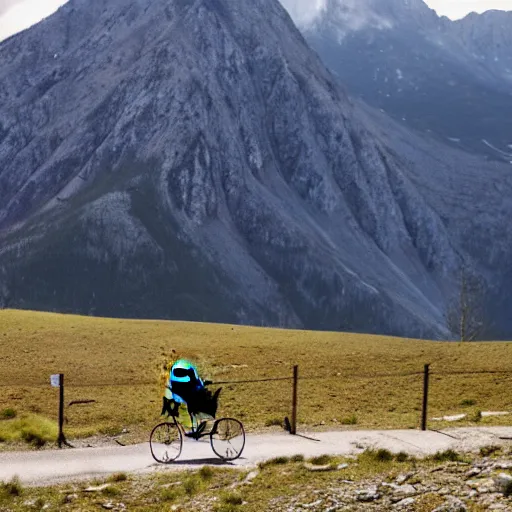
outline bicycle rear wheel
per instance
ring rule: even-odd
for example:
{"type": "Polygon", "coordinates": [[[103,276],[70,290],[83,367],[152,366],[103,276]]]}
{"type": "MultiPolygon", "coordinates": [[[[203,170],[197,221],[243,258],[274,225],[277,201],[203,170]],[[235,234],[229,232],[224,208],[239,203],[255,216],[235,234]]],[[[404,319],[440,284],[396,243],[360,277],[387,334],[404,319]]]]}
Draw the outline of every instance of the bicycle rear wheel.
{"type": "Polygon", "coordinates": [[[210,440],[213,452],[224,461],[231,461],[240,457],[245,446],[245,433],[243,425],[240,421],[232,418],[221,418],[215,422],[210,435],[210,440]]]}
{"type": "Polygon", "coordinates": [[[153,458],[159,463],[168,464],[176,460],[180,455],[182,450],[183,438],[181,430],[176,424],[166,422],[158,425],[153,429],[150,438],[150,447],[153,458]]]}

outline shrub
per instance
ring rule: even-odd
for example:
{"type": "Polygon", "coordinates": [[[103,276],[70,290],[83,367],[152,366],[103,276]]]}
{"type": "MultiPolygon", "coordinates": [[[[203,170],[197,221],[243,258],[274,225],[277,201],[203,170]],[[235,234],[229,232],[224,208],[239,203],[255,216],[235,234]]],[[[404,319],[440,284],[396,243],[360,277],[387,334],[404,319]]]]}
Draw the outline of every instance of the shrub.
{"type": "Polygon", "coordinates": [[[180,493],[179,489],[173,488],[175,489],[169,488],[163,488],[161,492],[161,496],[162,501],[166,501],[170,502],[174,501],[179,497],[180,493]]]}
{"type": "Polygon", "coordinates": [[[214,473],[212,468],[208,466],[203,466],[199,471],[199,476],[204,480],[210,480],[214,477],[213,476],[214,473]]]}
{"type": "Polygon", "coordinates": [[[111,482],[122,482],[128,480],[128,477],[126,473],[120,472],[122,473],[116,473],[111,476],[108,480],[111,482]]]}
{"type": "Polygon", "coordinates": [[[333,457],[329,455],[322,455],[320,456],[314,457],[310,459],[310,462],[315,465],[324,466],[331,463],[333,461],[333,457]]]}
{"type": "Polygon", "coordinates": [[[17,416],[16,410],[12,408],[6,408],[5,410],[4,408],[0,414],[0,419],[6,419],[4,420],[16,418],[15,417],[17,416]]]}
{"type": "Polygon", "coordinates": [[[344,425],[356,425],[358,422],[357,418],[355,415],[351,415],[351,416],[344,418],[341,420],[341,424],[344,425]]]}
{"type": "Polygon", "coordinates": [[[481,448],[480,449],[480,455],[483,457],[488,457],[496,453],[501,451],[501,447],[494,445],[489,445],[481,448]]]}
{"type": "Polygon", "coordinates": [[[460,405],[464,407],[468,407],[476,405],[476,400],[472,399],[463,399],[460,403],[460,405]]]}
{"type": "Polygon", "coordinates": [[[304,457],[302,454],[299,454],[292,456],[290,459],[291,462],[303,462],[305,458],[304,457]]]}
{"type": "Polygon", "coordinates": [[[450,461],[457,462],[462,460],[461,456],[458,453],[451,449],[446,450],[441,452],[438,452],[430,458],[435,461],[438,462],[450,461]]]}
{"type": "Polygon", "coordinates": [[[230,505],[238,506],[243,504],[243,500],[241,496],[237,493],[228,493],[224,495],[222,499],[225,504],[230,505]]]}
{"type": "Polygon", "coordinates": [[[103,489],[102,493],[107,496],[116,496],[120,494],[122,494],[121,493],[120,489],[114,486],[109,486],[104,489],[103,489]]]}
{"type": "Polygon", "coordinates": [[[43,417],[31,414],[27,414],[10,420],[5,422],[0,422],[0,437],[5,441],[15,441],[22,440],[35,446],[40,447],[50,442],[54,442],[57,440],[58,430],[57,424],[43,417]]]}
{"type": "Polygon", "coordinates": [[[8,482],[0,484],[0,489],[2,492],[2,494],[13,497],[17,497],[22,494],[23,490],[19,477],[15,476],[8,482]]]}
{"type": "Polygon", "coordinates": [[[267,420],[266,419],[265,425],[266,427],[279,426],[279,427],[283,426],[283,420],[280,419],[276,417],[277,418],[271,418],[267,420]]]}
{"type": "Polygon", "coordinates": [[[197,493],[198,490],[200,486],[199,483],[198,479],[194,477],[191,477],[186,480],[185,480],[183,484],[183,488],[185,492],[188,496],[192,496],[197,493]]]}
{"type": "Polygon", "coordinates": [[[287,457],[283,456],[280,456],[260,463],[259,466],[262,469],[268,466],[277,465],[281,465],[288,464],[291,460],[287,457]]]}
{"type": "Polygon", "coordinates": [[[477,410],[472,417],[471,420],[472,421],[477,423],[481,421],[482,419],[482,411],[478,410],[477,410]]]}
{"type": "Polygon", "coordinates": [[[394,456],[396,461],[401,463],[406,462],[409,460],[409,455],[405,452],[400,452],[394,456]]]}

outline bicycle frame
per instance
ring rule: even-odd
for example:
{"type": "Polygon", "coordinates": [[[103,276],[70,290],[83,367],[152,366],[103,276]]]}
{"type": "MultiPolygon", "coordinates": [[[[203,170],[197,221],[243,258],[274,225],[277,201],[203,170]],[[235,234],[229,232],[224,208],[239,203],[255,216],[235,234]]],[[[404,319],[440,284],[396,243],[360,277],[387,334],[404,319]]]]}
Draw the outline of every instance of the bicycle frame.
{"type": "MultiPolygon", "coordinates": [[[[172,416],[176,427],[180,429],[185,437],[191,438],[197,441],[202,438],[210,435],[211,430],[206,430],[207,421],[205,420],[198,424],[198,427],[195,427],[195,423],[197,423],[197,420],[193,414],[189,414],[191,421],[191,431],[188,433],[183,425],[176,416],[172,416]],[[204,425],[204,427],[200,429],[201,425],[204,425]]],[[[214,419],[210,421],[215,421],[214,419]]]]}

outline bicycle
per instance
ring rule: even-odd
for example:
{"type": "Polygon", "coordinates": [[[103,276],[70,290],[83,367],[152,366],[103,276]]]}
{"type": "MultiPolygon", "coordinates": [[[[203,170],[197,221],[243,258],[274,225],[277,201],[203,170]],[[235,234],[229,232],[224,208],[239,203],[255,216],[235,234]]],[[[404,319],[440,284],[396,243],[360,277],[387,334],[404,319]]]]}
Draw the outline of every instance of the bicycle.
{"type": "Polygon", "coordinates": [[[204,420],[199,423],[194,414],[190,414],[192,426],[190,432],[186,431],[176,414],[172,416],[173,422],[165,421],[155,426],[150,434],[150,447],[153,458],[159,463],[169,464],[177,460],[182,451],[184,437],[191,438],[197,441],[205,437],[210,436],[210,444],[214,453],[222,460],[226,462],[236,460],[241,456],[245,446],[245,431],[242,422],[234,418],[225,417],[218,419],[204,420]],[[213,420],[213,426],[209,431],[206,427],[213,420]]]}

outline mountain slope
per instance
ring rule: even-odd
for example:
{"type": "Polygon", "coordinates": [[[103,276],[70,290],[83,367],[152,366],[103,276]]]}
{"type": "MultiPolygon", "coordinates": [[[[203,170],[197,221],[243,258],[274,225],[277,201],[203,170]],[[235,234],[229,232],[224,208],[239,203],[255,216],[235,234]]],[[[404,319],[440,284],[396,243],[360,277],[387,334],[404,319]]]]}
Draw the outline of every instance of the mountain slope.
{"type": "MultiPolygon", "coordinates": [[[[155,317],[363,331],[434,337],[447,336],[443,315],[447,297],[454,292],[450,282],[462,258],[471,258],[475,269],[487,269],[491,281],[498,278],[497,269],[512,247],[508,233],[492,258],[480,251],[466,251],[445,220],[416,181],[423,157],[421,151],[409,155],[414,165],[397,153],[380,131],[383,122],[351,102],[307,45],[278,1],[199,0],[187,1],[111,0],[107,2],[72,0],[49,19],[0,45],[0,230],[0,270],[2,303],[11,306],[118,316],[155,317]]],[[[482,204],[495,219],[488,223],[499,230],[512,211],[510,203],[496,200],[510,196],[511,184],[503,178],[500,191],[476,184],[472,192],[483,199],[467,206],[461,214],[475,232],[481,228],[469,222],[482,204]]],[[[463,154],[445,154],[449,164],[437,162],[432,172],[444,177],[449,167],[470,164],[463,154]]],[[[447,176],[451,188],[444,193],[451,196],[468,177],[447,176]]],[[[495,165],[479,167],[500,180],[505,172],[495,165]]]]}
{"type": "Polygon", "coordinates": [[[490,12],[483,15],[471,15],[461,21],[453,22],[446,18],[440,18],[421,0],[392,0],[384,2],[380,0],[328,0],[324,9],[313,23],[303,28],[306,38],[350,91],[372,105],[384,110],[397,120],[418,131],[446,143],[507,162],[512,160],[508,145],[512,143],[512,95],[510,87],[512,17],[506,12],[490,12]]]}

